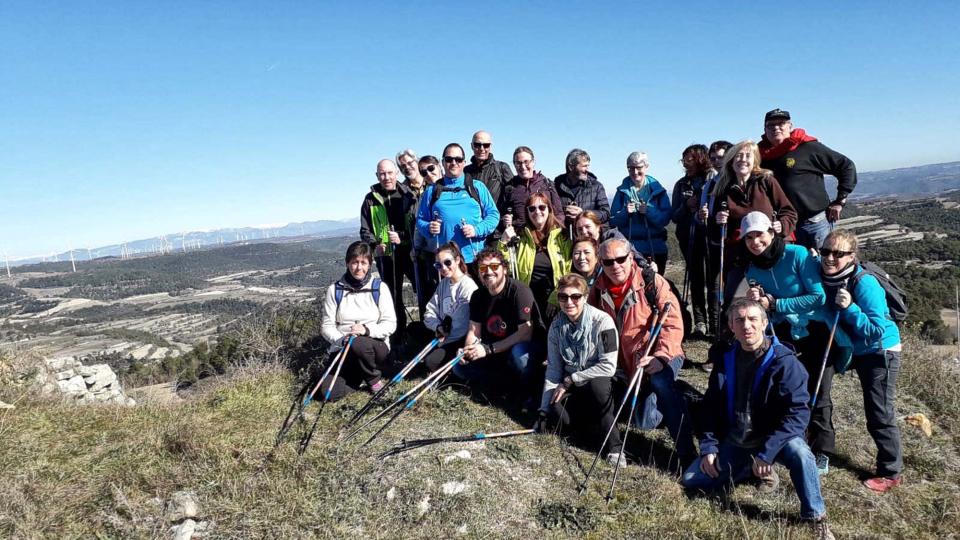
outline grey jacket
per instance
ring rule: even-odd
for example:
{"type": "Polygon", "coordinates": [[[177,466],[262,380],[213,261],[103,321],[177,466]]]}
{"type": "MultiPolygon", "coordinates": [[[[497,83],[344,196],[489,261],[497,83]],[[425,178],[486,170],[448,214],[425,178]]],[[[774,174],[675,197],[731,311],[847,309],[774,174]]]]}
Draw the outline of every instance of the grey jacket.
{"type": "Polygon", "coordinates": [[[616,371],[619,341],[614,321],[608,314],[588,304],[577,322],[571,322],[563,312],[556,317],[550,327],[548,335],[548,361],[540,410],[547,411],[555,389],[566,376],[570,376],[575,385],[581,386],[598,377],[612,377],[616,371]],[[575,334],[583,329],[584,324],[589,325],[589,331],[584,331],[578,339],[575,334]]]}

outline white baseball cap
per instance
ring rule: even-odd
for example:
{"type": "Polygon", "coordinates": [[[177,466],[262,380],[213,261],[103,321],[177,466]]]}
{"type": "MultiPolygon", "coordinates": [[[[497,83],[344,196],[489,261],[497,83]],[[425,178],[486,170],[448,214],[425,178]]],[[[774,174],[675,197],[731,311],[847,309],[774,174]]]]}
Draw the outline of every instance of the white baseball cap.
{"type": "Polygon", "coordinates": [[[741,221],[740,235],[739,239],[743,239],[748,234],[752,232],[766,232],[773,228],[772,224],[769,218],[764,212],[754,211],[747,214],[741,221]]]}

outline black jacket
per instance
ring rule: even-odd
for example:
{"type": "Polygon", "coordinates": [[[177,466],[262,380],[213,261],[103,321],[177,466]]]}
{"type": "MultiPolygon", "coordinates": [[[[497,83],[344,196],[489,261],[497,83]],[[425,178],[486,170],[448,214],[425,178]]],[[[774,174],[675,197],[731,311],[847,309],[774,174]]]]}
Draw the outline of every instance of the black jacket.
{"type": "Polygon", "coordinates": [[[824,174],[835,176],[838,180],[837,199],[843,199],[853,191],[857,182],[857,174],[855,164],[847,157],[829,148],[818,141],[810,141],[801,144],[794,150],[778,158],[761,161],[761,166],[772,171],[798,214],[799,224],[825,210],[832,201],[826,191],[824,174]]]}
{"type": "Polygon", "coordinates": [[[471,159],[471,163],[464,168],[464,174],[474,179],[479,180],[486,186],[497,207],[502,215],[504,212],[504,192],[505,188],[514,175],[511,168],[507,163],[495,160],[492,153],[489,158],[483,162],[479,162],[474,155],[471,159]]]}
{"type": "MultiPolygon", "coordinates": [[[[610,217],[610,207],[608,198],[604,188],[593,173],[588,173],[588,179],[584,182],[572,179],[566,173],[558,176],[554,181],[554,186],[564,207],[572,202],[584,210],[592,210],[598,213],[602,222],[607,223],[610,217]]],[[[562,214],[562,210],[557,214],[562,214]]]]}
{"type": "Polygon", "coordinates": [[[373,214],[386,215],[388,222],[400,236],[402,246],[410,246],[411,242],[416,209],[416,199],[409,187],[402,183],[397,183],[397,189],[390,193],[386,193],[379,183],[371,186],[370,190],[364,198],[360,213],[360,238],[373,247],[380,243],[386,244],[385,237],[387,232],[378,226],[373,214]]]}

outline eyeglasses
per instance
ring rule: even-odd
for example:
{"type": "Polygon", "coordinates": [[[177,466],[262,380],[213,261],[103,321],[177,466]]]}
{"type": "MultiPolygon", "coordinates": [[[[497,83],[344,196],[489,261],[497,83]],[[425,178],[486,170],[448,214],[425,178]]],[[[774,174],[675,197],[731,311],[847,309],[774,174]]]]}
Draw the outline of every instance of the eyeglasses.
{"type": "Polygon", "coordinates": [[[435,269],[440,270],[444,265],[448,268],[452,268],[454,264],[454,258],[449,258],[441,261],[434,262],[435,269]]]}
{"type": "Polygon", "coordinates": [[[446,163],[452,163],[454,162],[459,163],[463,163],[465,159],[464,157],[460,156],[443,156],[443,161],[446,163]]]}
{"type": "Polygon", "coordinates": [[[473,148],[478,148],[488,149],[490,148],[492,143],[473,142],[472,145],[473,148]]]}
{"type": "Polygon", "coordinates": [[[643,164],[632,165],[628,165],[627,168],[629,170],[639,170],[647,167],[649,165],[645,163],[641,163],[643,164]]]}
{"type": "Polygon", "coordinates": [[[490,263],[488,264],[482,264],[478,265],[478,269],[479,273],[484,273],[488,270],[495,272],[499,271],[503,265],[500,263],[490,263]]]}
{"type": "Polygon", "coordinates": [[[541,212],[545,212],[548,210],[548,206],[544,204],[539,204],[541,205],[531,205],[527,207],[527,211],[531,213],[538,211],[541,212]]]}
{"type": "Polygon", "coordinates": [[[584,295],[580,293],[568,294],[562,293],[558,293],[557,296],[559,302],[564,303],[571,300],[575,303],[579,303],[583,299],[584,295]]]}
{"type": "Polygon", "coordinates": [[[607,267],[611,266],[615,263],[619,265],[624,264],[629,257],[629,254],[613,258],[607,259],[601,259],[602,264],[607,267]]]}
{"type": "Polygon", "coordinates": [[[430,165],[423,169],[420,169],[419,171],[421,175],[426,175],[429,173],[433,173],[436,169],[435,165],[430,165]]]}
{"type": "Polygon", "coordinates": [[[821,248],[820,252],[823,258],[831,257],[831,256],[837,259],[854,254],[852,251],[847,251],[833,250],[825,248],[821,248]]]}
{"type": "Polygon", "coordinates": [[[533,162],[532,160],[525,160],[523,161],[514,161],[514,164],[516,168],[531,166],[533,162]]]}

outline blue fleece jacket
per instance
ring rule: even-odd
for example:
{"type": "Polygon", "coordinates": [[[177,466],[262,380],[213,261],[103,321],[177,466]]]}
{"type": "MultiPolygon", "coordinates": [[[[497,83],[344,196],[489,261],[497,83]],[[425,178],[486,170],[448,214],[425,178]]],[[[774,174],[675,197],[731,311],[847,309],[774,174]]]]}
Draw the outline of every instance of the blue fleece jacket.
{"type": "Polygon", "coordinates": [[[748,280],[756,281],[765,291],[776,299],[776,310],[770,314],[770,319],[774,325],[787,321],[791,326],[791,335],[795,340],[808,335],[806,327],[810,319],[832,324],[833,317],[826,315],[823,309],[826,297],[820,277],[820,266],[817,259],[810,256],[807,248],[794,244],[787,244],[781,257],[771,269],[762,269],[752,264],[748,267],[746,274],[748,280]]]}
{"type": "MultiPolygon", "coordinates": [[[[901,341],[899,330],[895,322],[891,319],[885,293],[882,287],[873,275],[863,275],[851,292],[852,302],[846,309],[840,310],[839,328],[851,341],[854,355],[859,356],[878,352],[898,345],[901,341]]],[[[858,266],[856,271],[857,275],[864,270],[858,266]]],[[[836,305],[832,304],[831,308],[835,314],[836,305]]]]}
{"type": "Polygon", "coordinates": [[[610,224],[614,226],[629,240],[637,251],[645,255],[667,254],[666,227],[673,215],[668,194],[661,184],[653,177],[648,175],[644,187],[637,191],[632,180],[628,177],[624,179],[615,194],[611,207],[610,224]],[[628,202],[644,202],[647,206],[646,215],[627,213],[628,202]]]}
{"type": "Polygon", "coordinates": [[[459,178],[441,178],[444,189],[433,207],[433,212],[437,214],[441,222],[441,229],[439,235],[430,234],[429,225],[432,220],[430,204],[436,185],[429,185],[421,197],[417,215],[417,229],[432,246],[435,251],[437,240],[441,245],[452,240],[461,248],[465,263],[472,263],[475,257],[484,247],[484,239],[496,229],[500,216],[490,192],[482,182],[474,181],[480,203],[473,199],[465,189],[465,178],[462,174],[459,178]],[[474,226],[477,236],[468,240],[463,234],[461,228],[464,223],[474,226]]]}
{"type": "MultiPolygon", "coordinates": [[[[751,396],[752,426],[755,433],[764,441],[756,457],[767,463],[773,463],[777,455],[788,442],[795,437],[803,437],[810,417],[807,372],[790,348],[781,344],[775,338],[761,364],[762,368],[757,370],[751,396]]],[[[718,452],[719,443],[726,437],[732,425],[730,392],[736,388],[735,354],[741,349],[738,342],[731,347],[719,344],[710,349],[710,355],[714,368],[711,373],[701,409],[707,411],[700,440],[700,455],[705,455],[718,452]]]]}

